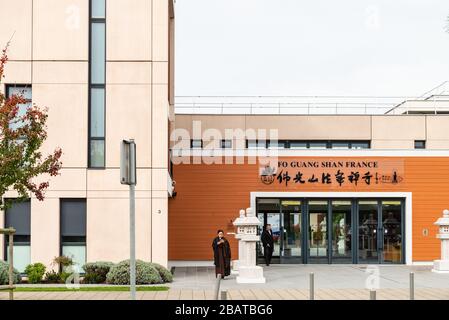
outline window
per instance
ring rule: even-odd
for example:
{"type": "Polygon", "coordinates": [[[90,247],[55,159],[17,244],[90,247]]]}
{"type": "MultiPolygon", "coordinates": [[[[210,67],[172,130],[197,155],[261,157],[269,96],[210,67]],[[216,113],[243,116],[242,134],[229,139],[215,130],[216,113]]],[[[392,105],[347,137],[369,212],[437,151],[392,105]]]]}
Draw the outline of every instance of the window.
{"type": "Polygon", "coordinates": [[[295,141],[290,141],[290,149],[307,149],[308,147],[307,142],[295,141]]]}
{"type": "Polygon", "coordinates": [[[288,141],[282,140],[272,140],[274,141],[269,140],[268,143],[268,148],[272,148],[281,149],[288,148],[288,141]]]}
{"type": "Polygon", "coordinates": [[[370,141],[344,141],[322,140],[324,141],[316,140],[309,140],[311,141],[303,140],[267,140],[269,141],[261,140],[247,140],[247,148],[251,149],[258,148],[266,148],[266,147],[274,149],[294,149],[298,150],[309,149],[339,149],[343,150],[354,149],[370,149],[370,141]]]}
{"type": "Polygon", "coordinates": [[[221,148],[225,149],[229,149],[232,148],[232,140],[221,140],[221,148]]]}
{"type": "Polygon", "coordinates": [[[425,149],[426,147],[426,141],[424,140],[415,140],[414,143],[414,148],[417,149],[425,149]]]}
{"type": "Polygon", "coordinates": [[[60,199],[60,223],[61,245],[61,254],[72,258],[75,264],[80,268],[85,264],[86,260],[86,199],[60,199]]]}
{"type": "Polygon", "coordinates": [[[251,149],[260,148],[266,148],[266,140],[247,140],[247,148],[251,149]]]}
{"type": "Polygon", "coordinates": [[[325,142],[309,142],[309,149],[326,149],[327,147],[327,143],[325,142]]]}
{"type": "Polygon", "coordinates": [[[200,139],[192,139],[191,142],[191,148],[202,148],[202,140],[200,139]]]}
{"type": "Polygon", "coordinates": [[[351,142],[351,149],[369,149],[370,147],[370,142],[366,141],[365,142],[361,141],[356,141],[358,142],[351,142]]]}
{"type": "Polygon", "coordinates": [[[90,168],[105,168],[105,96],[106,60],[106,0],[90,0],[90,41],[89,64],[89,121],[88,164],[90,168]]]}
{"type": "MultiPolygon", "coordinates": [[[[13,239],[14,243],[13,248],[14,246],[13,262],[14,266],[18,271],[23,273],[27,265],[30,264],[31,259],[30,244],[31,209],[29,200],[24,202],[12,203],[10,208],[6,209],[5,218],[5,227],[7,228],[11,227],[17,230],[13,239]]],[[[8,260],[8,251],[7,249],[9,244],[8,237],[6,237],[5,246],[5,260],[8,260]]]]}
{"type": "MultiPolygon", "coordinates": [[[[20,117],[25,115],[28,108],[31,107],[32,103],[32,89],[31,85],[7,85],[6,88],[6,97],[9,98],[14,95],[18,96],[22,96],[25,100],[26,98],[26,103],[18,105],[18,112],[17,116],[20,117]]],[[[15,130],[21,127],[21,122],[16,122],[18,123],[13,123],[9,126],[13,130],[15,130]]]]}
{"type": "Polygon", "coordinates": [[[334,149],[350,149],[350,143],[348,142],[332,142],[331,144],[331,148],[334,149]]]}

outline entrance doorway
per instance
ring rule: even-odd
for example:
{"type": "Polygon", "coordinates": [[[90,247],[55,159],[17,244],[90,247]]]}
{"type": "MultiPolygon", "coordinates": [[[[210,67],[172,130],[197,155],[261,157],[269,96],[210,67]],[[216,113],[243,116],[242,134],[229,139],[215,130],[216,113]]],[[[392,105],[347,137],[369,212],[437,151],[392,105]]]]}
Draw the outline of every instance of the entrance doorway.
{"type": "MultiPolygon", "coordinates": [[[[336,263],[383,263],[404,263],[404,199],[331,199],[283,198],[256,198],[256,205],[257,216],[263,225],[259,227],[259,235],[266,224],[271,224],[273,233],[274,242],[273,263],[323,263],[327,264],[336,263]]],[[[263,262],[263,249],[259,243],[257,249],[259,263],[263,262]]]]}

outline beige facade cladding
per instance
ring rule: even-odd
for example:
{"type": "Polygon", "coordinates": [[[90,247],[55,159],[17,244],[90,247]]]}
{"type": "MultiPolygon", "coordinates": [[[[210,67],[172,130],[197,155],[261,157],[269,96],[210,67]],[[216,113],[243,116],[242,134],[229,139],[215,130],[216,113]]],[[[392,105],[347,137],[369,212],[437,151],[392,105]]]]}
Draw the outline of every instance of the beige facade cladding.
{"type": "MultiPolygon", "coordinates": [[[[89,16],[89,0],[2,0],[0,15],[0,47],[5,45],[12,36],[6,73],[0,90],[5,90],[5,84],[26,84],[32,86],[32,102],[38,105],[48,107],[48,138],[43,148],[44,153],[61,146],[63,152],[63,168],[60,176],[51,179],[45,201],[39,202],[36,198],[31,198],[31,262],[43,262],[50,268],[52,259],[60,254],[60,198],[85,198],[87,203],[86,260],[90,262],[104,260],[117,262],[129,257],[129,215],[128,188],[119,184],[120,140],[133,137],[137,143],[136,230],[137,258],[167,265],[168,130],[169,124],[169,115],[173,113],[172,101],[169,97],[173,90],[173,64],[170,60],[173,55],[173,42],[168,38],[173,37],[173,5],[170,0],[106,0],[106,85],[105,130],[105,169],[88,169],[88,158],[89,16]]],[[[4,258],[3,238],[0,247],[0,259],[4,258]]],[[[0,226],[4,225],[4,213],[0,213],[0,226]]],[[[5,197],[15,197],[14,192],[9,192],[5,197]]]]}
{"type": "Polygon", "coordinates": [[[194,140],[203,138],[194,135],[193,124],[197,120],[201,126],[201,133],[208,129],[217,129],[225,140],[225,129],[251,129],[255,130],[262,129],[268,130],[273,129],[277,130],[279,139],[304,140],[360,140],[371,141],[371,149],[414,149],[414,140],[426,140],[426,149],[449,149],[449,115],[211,115],[177,114],[175,126],[178,129],[185,129],[194,140]]]}

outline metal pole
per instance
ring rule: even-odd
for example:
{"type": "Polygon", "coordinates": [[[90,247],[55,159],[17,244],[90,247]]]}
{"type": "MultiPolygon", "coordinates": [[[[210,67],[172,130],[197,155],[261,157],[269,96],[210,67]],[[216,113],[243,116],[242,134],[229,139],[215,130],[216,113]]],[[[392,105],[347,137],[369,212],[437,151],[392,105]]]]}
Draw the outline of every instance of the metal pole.
{"type": "Polygon", "coordinates": [[[215,300],[219,300],[219,293],[221,277],[221,274],[219,274],[218,273],[217,278],[215,285],[215,300]]]}
{"type": "Polygon", "coordinates": [[[225,290],[221,291],[221,300],[227,300],[227,292],[228,291],[225,290]]]}
{"type": "Polygon", "coordinates": [[[376,290],[370,290],[370,300],[376,300],[376,290]]]}
{"type": "Polygon", "coordinates": [[[130,201],[130,284],[131,300],[136,300],[136,268],[135,245],[135,185],[130,183],[130,195],[129,193],[130,201]]]}
{"type": "Polygon", "coordinates": [[[8,253],[9,261],[9,299],[12,300],[14,299],[13,294],[13,249],[13,234],[10,230],[9,237],[9,255],[8,253]]]}
{"type": "Polygon", "coordinates": [[[309,276],[309,296],[310,300],[314,300],[314,274],[312,271],[309,276]]]}
{"type": "Polygon", "coordinates": [[[414,272],[410,272],[410,300],[414,300],[414,272]]]}

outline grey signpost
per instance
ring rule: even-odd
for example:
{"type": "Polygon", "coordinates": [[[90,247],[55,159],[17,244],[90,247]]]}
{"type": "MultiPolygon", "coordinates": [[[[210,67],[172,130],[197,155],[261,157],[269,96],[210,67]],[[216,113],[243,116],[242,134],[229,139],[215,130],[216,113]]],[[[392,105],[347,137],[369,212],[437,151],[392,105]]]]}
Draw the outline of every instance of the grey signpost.
{"type": "Polygon", "coordinates": [[[120,183],[129,185],[130,213],[130,284],[131,300],[136,300],[136,268],[135,245],[135,186],[137,182],[136,175],[136,145],[133,139],[123,140],[121,144],[120,183]]]}

